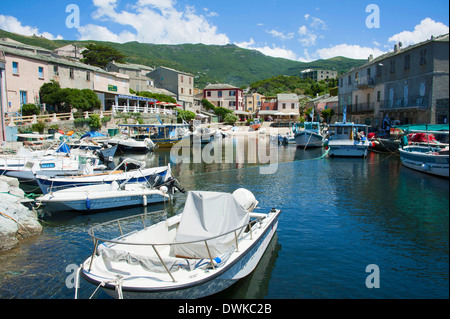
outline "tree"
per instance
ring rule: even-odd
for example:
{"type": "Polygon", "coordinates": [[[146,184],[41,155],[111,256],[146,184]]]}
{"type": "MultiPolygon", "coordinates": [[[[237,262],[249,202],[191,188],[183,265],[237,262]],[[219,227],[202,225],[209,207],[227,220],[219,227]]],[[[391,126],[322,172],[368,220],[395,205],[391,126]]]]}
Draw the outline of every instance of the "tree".
{"type": "Polygon", "coordinates": [[[209,111],[209,110],[213,110],[214,112],[215,107],[210,101],[206,99],[202,99],[202,101],[201,102],[204,108],[209,111]]]}
{"type": "Polygon", "coordinates": [[[325,109],[321,111],[322,118],[328,123],[329,123],[332,117],[335,113],[333,109],[325,109]]]}
{"type": "Polygon", "coordinates": [[[86,50],[82,51],[83,58],[81,62],[91,65],[99,67],[104,68],[109,62],[114,61],[121,63],[125,63],[124,59],[127,57],[125,55],[113,48],[109,46],[100,44],[86,44],[86,50]]]}
{"type": "Polygon", "coordinates": [[[225,118],[227,114],[233,114],[233,111],[230,110],[223,107],[215,107],[214,112],[215,114],[219,116],[220,119],[224,119],[225,118]]]}
{"type": "MultiPolygon", "coordinates": [[[[153,93],[146,91],[139,91],[141,92],[136,92],[135,91],[136,95],[149,98],[152,98],[162,102],[175,103],[177,103],[176,99],[170,96],[163,94],[157,93],[153,93]]],[[[130,92],[131,94],[131,90],[130,88],[130,92]]]]}
{"type": "Polygon", "coordinates": [[[50,80],[52,81],[48,83],[44,83],[41,87],[39,91],[40,99],[41,103],[44,103],[48,105],[55,106],[59,106],[63,101],[63,93],[62,91],[59,83],[53,80],[50,80]]]}
{"type": "Polygon", "coordinates": [[[39,92],[40,92],[41,103],[45,103],[52,106],[57,106],[60,112],[70,112],[71,108],[76,108],[85,111],[101,108],[101,103],[96,93],[89,89],[82,89],[82,90],[70,88],[61,89],[59,83],[55,81],[51,81],[50,83],[46,83],[42,85],[39,92]]]}
{"type": "Polygon", "coordinates": [[[196,117],[196,114],[193,112],[188,110],[176,109],[177,113],[177,122],[179,123],[183,123],[183,121],[187,122],[188,123],[196,117]]]}

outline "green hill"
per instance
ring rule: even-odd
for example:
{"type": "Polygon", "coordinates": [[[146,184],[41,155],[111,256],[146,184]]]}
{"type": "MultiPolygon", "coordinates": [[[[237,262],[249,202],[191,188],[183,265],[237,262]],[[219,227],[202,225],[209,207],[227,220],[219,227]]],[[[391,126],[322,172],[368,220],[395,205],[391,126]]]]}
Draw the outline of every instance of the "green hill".
{"type": "Polygon", "coordinates": [[[192,44],[170,45],[149,44],[132,42],[122,44],[111,42],[90,41],[50,40],[40,37],[28,37],[0,30],[0,38],[7,37],[26,44],[37,46],[52,50],[71,43],[104,43],[127,55],[126,61],[154,67],[164,66],[191,73],[195,76],[195,86],[201,88],[208,83],[227,83],[241,87],[257,81],[280,75],[299,75],[300,70],[311,68],[331,69],[340,72],[346,72],[351,68],[363,64],[366,60],[358,60],[341,57],[304,63],[281,58],[276,58],[267,56],[258,51],[245,49],[231,44],[221,46],[217,45],[192,44]]]}

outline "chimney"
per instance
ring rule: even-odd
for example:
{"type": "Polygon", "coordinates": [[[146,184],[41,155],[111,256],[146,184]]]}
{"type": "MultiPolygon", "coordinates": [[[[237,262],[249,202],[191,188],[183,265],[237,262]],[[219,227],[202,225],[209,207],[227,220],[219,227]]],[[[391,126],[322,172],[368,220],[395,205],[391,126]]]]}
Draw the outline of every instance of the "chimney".
{"type": "Polygon", "coordinates": [[[398,44],[395,44],[394,47],[394,53],[397,53],[398,51],[398,44]]]}
{"type": "Polygon", "coordinates": [[[371,53],[368,58],[368,62],[369,62],[373,60],[373,56],[371,53]]]}

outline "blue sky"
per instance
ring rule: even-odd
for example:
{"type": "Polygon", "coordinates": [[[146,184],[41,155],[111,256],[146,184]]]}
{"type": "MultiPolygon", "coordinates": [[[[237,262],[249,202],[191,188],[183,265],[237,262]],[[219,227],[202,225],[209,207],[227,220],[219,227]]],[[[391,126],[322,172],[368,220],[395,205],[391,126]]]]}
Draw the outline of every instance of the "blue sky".
{"type": "Polygon", "coordinates": [[[366,58],[371,54],[376,56],[393,49],[394,44],[400,41],[405,46],[426,40],[429,36],[449,33],[449,1],[437,0],[420,1],[416,0],[341,0],[304,1],[300,0],[232,0],[223,1],[197,0],[55,0],[42,1],[16,0],[2,3],[0,10],[0,29],[27,35],[37,34],[52,39],[60,38],[70,40],[99,40],[119,42],[137,41],[147,43],[179,44],[187,43],[223,44],[232,43],[245,48],[258,50],[267,55],[302,61],[309,61],[336,56],[345,56],[353,58],[366,58]],[[66,13],[66,7],[73,3],[79,7],[79,27],[70,28],[65,19],[73,12],[66,13]],[[370,15],[372,23],[379,21],[379,27],[368,28],[366,20],[370,15]],[[376,10],[366,10],[368,5],[376,5],[376,10]]]}

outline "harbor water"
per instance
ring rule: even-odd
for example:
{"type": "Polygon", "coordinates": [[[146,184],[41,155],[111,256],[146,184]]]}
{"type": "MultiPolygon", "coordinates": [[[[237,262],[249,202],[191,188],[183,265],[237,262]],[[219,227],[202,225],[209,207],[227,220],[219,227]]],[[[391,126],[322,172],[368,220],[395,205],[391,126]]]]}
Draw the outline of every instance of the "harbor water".
{"type": "MultiPolygon", "coordinates": [[[[240,187],[250,190],[259,202],[258,212],[266,212],[274,207],[282,210],[276,234],[258,266],[252,274],[212,298],[311,299],[358,299],[449,298],[449,181],[405,168],[401,165],[398,155],[369,152],[368,158],[328,158],[323,148],[305,150],[294,145],[280,146],[271,144],[269,149],[276,153],[276,170],[264,175],[261,169],[268,166],[245,156],[244,162],[234,159],[230,162],[194,163],[187,160],[177,164],[172,156],[172,172],[186,190],[231,192],[240,187]]],[[[173,205],[156,205],[88,214],[64,213],[47,216],[42,222],[44,227],[42,234],[25,240],[17,248],[0,253],[0,299],[68,299],[74,297],[74,289],[70,287],[74,267],[80,264],[92,253],[93,243],[87,232],[88,226],[113,219],[166,208],[172,214],[181,213],[186,195],[176,192],[173,205]]],[[[147,161],[147,166],[161,166],[171,162],[170,150],[161,149],[151,153],[132,155],[135,159],[147,161]]],[[[96,288],[82,280],[78,298],[90,298],[96,288]]],[[[92,298],[110,298],[100,289],[92,298]]],[[[246,143],[243,151],[248,152],[254,146],[246,143]]]]}

